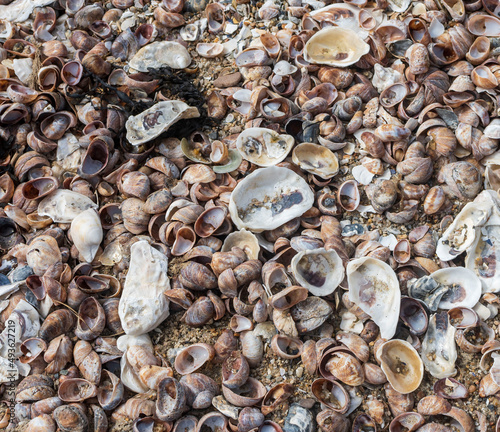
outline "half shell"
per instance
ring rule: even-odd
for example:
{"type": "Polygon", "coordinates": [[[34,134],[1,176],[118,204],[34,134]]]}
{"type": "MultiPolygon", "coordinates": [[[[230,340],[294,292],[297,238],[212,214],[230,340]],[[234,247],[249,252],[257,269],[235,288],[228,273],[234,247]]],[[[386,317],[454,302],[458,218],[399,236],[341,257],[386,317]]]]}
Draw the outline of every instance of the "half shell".
{"type": "Polygon", "coordinates": [[[236,146],[242,157],[246,160],[262,167],[272,166],[284,160],[293,146],[295,140],[292,136],[284,134],[279,134],[271,129],[263,128],[249,128],[240,133],[236,141],[236,146]]]}
{"type": "Polygon", "coordinates": [[[229,209],[232,221],[240,229],[245,228],[255,232],[274,229],[295,218],[300,216],[312,207],[314,200],[314,194],[304,179],[287,168],[279,167],[270,167],[257,170],[242,180],[233,191],[230,198],[229,209]]]}
{"type": "Polygon", "coordinates": [[[369,45],[362,40],[355,31],[337,27],[328,27],[318,32],[311,37],[306,44],[304,54],[305,61],[315,64],[324,64],[339,67],[345,67],[354,64],[364,55],[368,53],[370,49],[369,45]]]}
{"type": "Polygon", "coordinates": [[[126,129],[127,131],[126,138],[132,145],[136,146],[152,140],[167,130],[173,124],[182,119],[196,118],[200,116],[198,109],[190,106],[181,101],[172,100],[157,103],[150,108],[135,116],[130,116],[126,123],[126,129]]]}
{"type": "Polygon", "coordinates": [[[335,290],[342,281],[344,277],[344,267],[341,259],[335,250],[326,251],[324,248],[316,249],[302,251],[293,257],[291,264],[292,271],[295,278],[300,285],[308,289],[311,294],[315,296],[326,296],[334,292],[335,290]]]}
{"type": "Polygon", "coordinates": [[[381,337],[385,339],[391,339],[395,333],[399,317],[400,303],[401,294],[397,277],[391,267],[382,261],[375,258],[367,257],[351,260],[347,266],[346,270],[349,288],[349,300],[354,303],[367,314],[371,316],[372,320],[378,325],[380,329],[381,337]]]}
{"type": "Polygon", "coordinates": [[[295,147],[292,154],[292,161],[302,169],[312,174],[314,174],[324,179],[329,179],[333,177],[338,173],[339,167],[337,156],[330,150],[324,146],[311,143],[302,143],[295,147]]]}
{"type": "Polygon", "coordinates": [[[41,201],[38,206],[38,216],[48,216],[56,223],[70,223],[81,213],[88,209],[98,209],[98,205],[87,197],[79,193],[64,189],[58,189],[41,201]]]}

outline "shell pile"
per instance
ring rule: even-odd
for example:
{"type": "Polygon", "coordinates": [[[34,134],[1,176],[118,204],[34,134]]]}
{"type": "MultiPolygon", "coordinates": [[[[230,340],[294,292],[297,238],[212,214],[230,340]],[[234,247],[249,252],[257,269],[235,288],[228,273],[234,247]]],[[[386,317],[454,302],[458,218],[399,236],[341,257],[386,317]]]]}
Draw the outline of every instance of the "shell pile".
{"type": "Polygon", "coordinates": [[[0,430],[15,432],[231,432],[500,432],[500,325],[497,317],[500,304],[500,101],[500,6],[498,0],[48,0],[0,0],[0,430]]]}

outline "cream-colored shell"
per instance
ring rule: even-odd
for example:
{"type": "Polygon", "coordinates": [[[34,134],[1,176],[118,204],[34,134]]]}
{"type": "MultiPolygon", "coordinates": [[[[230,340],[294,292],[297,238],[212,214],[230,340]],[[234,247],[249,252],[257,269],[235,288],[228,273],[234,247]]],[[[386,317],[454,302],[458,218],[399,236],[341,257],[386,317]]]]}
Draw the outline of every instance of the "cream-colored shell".
{"type": "Polygon", "coordinates": [[[7,5],[0,5],[0,16],[1,18],[11,22],[22,22],[28,19],[35,8],[45,6],[53,2],[53,0],[16,0],[11,3],[7,5]]]}
{"type": "Polygon", "coordinates": [[[88,209],[81,213],[72,221],[70,230],[72,241],[85,261],[91,263],[95,256],[100,244],[103,239],[103,231],[100,219],[98,215],[94,209],[88,209]]]}
{"type": "Polygon", "coordinates": [[[312,143],[302,143],[294,148],[292,154],[292,161],[302,169],[308,172],[316,175],[324,179],[329,179],[335,176],[339,170],[339,165],[337,156],[329,149],[323,146],[312,143]]]}
{"type": "Polygon", "coordinates": [[[384,343],[377,352],[381,367],[392,387],[398,392],[404,394],[411,393],[419,387],[423,377],[424,369],[422,360],[413,346],[408,342],[400,339],[396,339],[384,343]]]}
{"type": "Polygon", "coordinates": [[[178,42],[166,41],[159,42],[154,42],[145,46],[138,51],[129,62],[130,67],[140,72],[148,72],[149,68],[156,69],[167,66],[173,69],[185,69],[191,62],[191,56],[185,47],[178,42]]]}
{"type": "Polygon", "coordinates": [[[154,329],[169,316],[169,302],[163,293],[170,288],[170,281],[167,274],[168,266],[168,258],[162,253],[155,249],[144,239],[135,243],[131,247],[130,263],[118,309],[120,319],[125,333],[129,335],[141,335],[154,329]]]}
{"type": "Polygon", "coordinates": [[[354,303],[362,310],[371,317],[374,322],[378,325],[380,329],[381,337],[385,339],[391,339],[395,333],[399,318],[400,302],[401,294],[398,279],[395,273],[391,267],[383,261],[369,257],[364,257],[350,261],[347,266],[346,271],[349,288],[349,300],[354,303]]]}
{"type": "Polygon", "coordinates": [[[132,336],[126,335],[120,336],[117,340],[117,348],[123,352],[120,362],[120,367],[121,371],[120,378],[124,385],[135,393],[146,393],[149,389],[144,383],[128,361],[127,350],[133,346],[141,346],[152,353],[154,353],[153,345],[148,334],[144,334],[139,336],[132,336]]]}
{"type": "Polygon", "coordinates": [[[343,280],[345,275],[343,264],[341,259],[334,249],[327,251],[323,248],[307,250],[302,251],[295,255],[291,262],[292,271],[295,278],[299,285],[307,288],[312,295],[322,297],[333,293],[343,280]]]}
{"type": "Polygon", "coordinates": [[[272,166],[284,160],[294,145],[294,138],[286,134],[279,134],[271,129],[263,128],[249,128],[240,133],[236,141],[236,146],[243,159],[262,167],[272,166]]]}
{"type": "Polygon", "coordinates": [[[295,218],[300,216],[312,207],[314,200],[314,194],[304,179],[289,169],[282,167],[268,167],[258,169],[238,183],[231,195],[229,205],[229,210],[233,223],[240,229],[245,228],[253,232],[260,232],[274,229],[295,218]]]}
{"type": "Polygon", "coordinates": [[[58,189],[41,200],[38,206],[38,214],[41,216],[48,216],[56,223],[70,223],[81,213],[86,210],[91,208],[97,210],[99,206],[89,198],[79,193],[64,189],[58,189]]]}
{"type": "Polygon", "coordinates": [[[260,250],[260,246],[257,238],[252,232],[242,229],[242,230],[233,232],[228,235],[225,239],[220,252],[226,252],[230,251],[234,247],[238,247],[242,249],[250,260],[254,259],[258,259],[259,254],[260,250]]]}
{"type": "Polygon", "coordinates": [[[357,62],[361,57],[369,52],[370,48],[368,44],[362,40],[355,31],[338,27],[329,27],[319,31],[310,38],[306,44],[304,52],[304,57],[309,63],[318,64],[323,64],[338,67],[347,67],[357,62]]]}
{"type": "Polygon", "coordinates": [[[190,106],[181,101],[175,100],[170,100],[157,103],[148,109],[135,116],[130,116],[126,123],[126,138],[131,144],[136,146],[152,140],[167,130],[173,124],[182,119],[196,118],[200,116],[198,109],[190,106]]]}

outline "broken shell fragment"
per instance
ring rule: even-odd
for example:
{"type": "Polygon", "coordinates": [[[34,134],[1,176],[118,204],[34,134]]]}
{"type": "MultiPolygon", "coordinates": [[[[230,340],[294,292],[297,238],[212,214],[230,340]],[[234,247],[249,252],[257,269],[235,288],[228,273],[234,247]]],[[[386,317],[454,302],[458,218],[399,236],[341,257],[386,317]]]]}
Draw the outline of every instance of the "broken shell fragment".
{"type": "Polygon", "coordinates": [[[329,27],[315,33],[308,41],[305,46],[304,55],[305,60],[314,64],[324,64],[332,66],[341,67],[349,66],[357,62],[361,57],[369,52],[370,46],[362,40],[360,36],[354,31],[349,29],[337,27],[329,27]]]}
{"type": "Polygon", "coordinates": [[[245,228],[255,232],[275,229],[296,217],[300,216],[312,207],[314,199],[314,195],[305,181],[291,170],[281,167],[269,167],[257,170],[243,179],[236,187],[231,194],[229,205],[229,209],[232,221],[240,229],[245,228]]]}
{"type": "Polygon", "coordinates": [[[130,116],[126,123],[127,135],[127,139],[132,145],[137,146],[152,140],[167,130],[173,124],[182,119],[196,118],[201,115],[196,107],[192,107],[181,101],[171,100],[157,103],[150,108],[135,116],[130,116]]]}

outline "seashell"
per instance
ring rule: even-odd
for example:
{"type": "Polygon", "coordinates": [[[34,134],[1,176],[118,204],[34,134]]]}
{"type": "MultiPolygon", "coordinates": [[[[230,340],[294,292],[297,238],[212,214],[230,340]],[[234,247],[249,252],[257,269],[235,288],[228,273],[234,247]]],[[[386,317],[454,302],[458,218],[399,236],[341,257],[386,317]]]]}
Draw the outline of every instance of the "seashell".
{"type": "Polygon", "coordinates": [[[208,22],[208,31],[213,34],[216,34],[220,32],[224,29],[225,21],[224,11],[224,7],[217,3],[213,3],[215,4],[210,4],[206,6],[205,10],[208,22]]]}
{"type": "Polygon", "coordinates": [[[82,409],[78,406],[74,405],[65,405],[58,407],[54,410],[53,415],[55,421],[60,430],[64,432],[86,432],[88,425],[88,419],[86,415],[82,409]]]}
{"type": "Polygon", "coordinates": [[[225,386],[222,387],[223,394],[227,401],[232,404],[239,407],[248,407],[256,405],[263,399],[267,392],[267,391],[263,384],[256,379],[249,377],[245,383],[237,389],[233,390],[225,386]]]}
{"type": "Polygon", "coordinates": [[[238,351],[232,351],[229,355],[224,361],[222,368],[222,381],[223,385],[231,389],[236,389],[243,385],[248,379],[250,370],[249,365],[245,357],[238,351]]]}
{"type": "Polygon", "coordinates": [[[197,426],[198,420],[197,418],[191,415],[187,415],[189,416],[184,416],[177,420],[174,425],[173,431],[178,432],[185,430],[190,430],[195,431],[197,426]]]}
{"type": "Polygon", "coordinates": [[[313,432],[314,428],[314,418],[311,412],[297,403],[294,403],[290,405],[283,429],[284,430],[292,432],[313,432]]]}
{"type": "Polygon", "coordinates": [[[263,128],[249,128],[240,133],[236,141],[236,147],[243,158],[259,166],[265,167],[273,165],[283,161],[290,151],[294,143],[293,137],[285,134],[281,135],[272,130],[263,128]]]}
{"type": "Polygon", "coordinates": [[[313,195],[303,179],[288,169],[280,167],[267,167],[256,171],[248,176],[236,186],[231,195],[229,206],[232,221],[240,229],[245,228],[255,232],[274,229],[294,218],[301,215],[312,206],[313,195]],[[269,181],[272,177],[272,191],[269,181]],[[247,191],[251,189],[252,193],[248,196],[247,191]],[[258,221],[266,221],[265,226],[258,221]]]}
{"type": "Polygon", "coordinates": [[[454,340],[456,329],[450,325],[448,316],[445,311],[431,316],[429,322],[429,326],[422,345],[422,358],[424,365],[431,375],[437,378],[445,378],[456,374],[455,363],[457,356],[456,346],[454,340]]]}
{"type": "Polygon", "coordinates": [[[86,262],[92,262],[103,238],[103,232],[100,219],[95,210],[89,208],[72,220],[70,232],[73,242],[81,255],[86,262]]]}
{"type": "Polygon", "coordinates": [[[322,431],[327,432],[351,432],[351,425],[349,420],[342,415],[333,411],[329,409],[325,409],[316,415],[316,420],[318,424],[322,431]]]}
{"type": "Polygon", "coordinates": [[[15,391],[15,400],[17,403],[22,402],[35,402],[47,398],[55,396],[55,393],[53,387],[53,380],[48,376],[37,374],[30,375],[20,381],[15,391]]]}
{"type": "Polygon", "coordinates": [[[191,406],[194,409],[203,409],[210,406],[213,398],[219,393],[219,388],[215,381],[205,375],[196,373],[183,376],[180,381],[185,391],[187,404],[191,406]]]}
{"type": "Polygon", "coordinates": [[[185,288],[195,290],[201,290],[212,289],[217,287],[217,281],[214,274],[206,267],[201,264],[191,261],[182,269],[180,275],[179,280],[185,288]]]}
{"type": "Polygon", "coordinates": [[[77,325],[75,333],[81,340],[92,340],[98,337],[103,330],[106,322],[104,310],[94,297],[87,297],[81,304],[79,309],[77,325]]]}
{"type": "Polygon", "coordinates": [[[356,63],[361,57],[369,52],[369,45],[364,42],[354,31],[346,28],[329,27],[319,31],[312,36],[305,45],[304,57],[307,62],[315,64],[323,64],[340,67],[345,67],[356,63]]]}
{"type": "Polygon", "coordinates": [[[202,343],[198,344],[195,344],[185,348],[177,354],[175,362],[175,368],[178,373],[182,375],[190,374],[198,369],[213,358],[215,354],[214,348],[210,345],[202,343]]]}
{"type": "MultiPolygon", "coordinates": [[[[130,116],[126,123],[127,135],[127,139],[132,145],[136,146],[151,140],[167,130],[171,125],[180,120],[199,117],[199,113],[196,108],[192,107],[181,101],[164,101],[158,103],[136,116],[130,116]]],[[[147,48],[155,44],[151,44],[144,47],[147,48]]]]}
{"type": "Polygon", "coordinates": [[[260,246],[257,239],[255,235],[249,231],[242,229],[242,230],[233,232],[228,235],[224,241],[223,246],[222,244],[221,252],[226,252],[231,251],[233,247],[237,247],[243,250],[249,259],[257,259],[259,254],[260,246]]]}
{"type": "Polygon", "coordinates": [[[140,72],[148,72],[150,68],[156,69],[166,66],[170,67],[173,69],[185,69],[191,62],[191,57],[185,47],[179,43],[168,41],[162,41],[160,42],[154,42],[146,45],[137,51],[137,53],[130,59],[129,64],[132,68],[140,72]]]}
{"type": "Polygon", "coordinates": [[[40,432],[44,431],[51,432],[56,432],[56,426],[55,422],[50,415],[46,414],[42,414],[30,420],[26,427],[26,432],[40,432]]]}
{"type": "Polygon", "coordinates": [[[58,309],[48,315],[42,324],[40,328],[39,337],[48,342],[63,334],[73,327],[75,320],[73,314],[67,310],[58,309]]]}
{"type": "Polygon", "coordinates": [[[93,397],[97,394],[97,390],[96,386],[89,382],[83,379],[75,378],[71,378],[64,380],[59,386],[58,395],[61,400],[65,402],[81,402],[86,399],[93,397]]]}
{"type": "Polygon", "coordinates": [[[373,207],[377,212],[382,213],[386,210],[390,209],[396,201],[397,197],[397,190],[395,185],[392,181],[388,180],[377,179],[366,187],[365,191],[372,204],[373,207]]]}
{"type": "Polygon", "coordinates": [[[55,223],[70,223],[81,213],[90,208],[96,209],[98,208],[97,204],[82,194],[68,190],[62,189],[58,189],[44,198],[38,205],[38,214],[41,216],[49,216],[55,223]]]}
{"type": "Polygon", "coordinates": [[[207,297],[201,295],[188,309],[184,317],[185,322],[188,326],[195,327],[200,327],[204,325],[210,321],[215,315],[215,311],[213,302],[207,297]]]}
{"type": "Polygon", "coordinates": [[[462,384],[456,380],[452,378],[444,378],[437,381],[434,385],[434,391],[437,395],[447,399],[456,399],[467,398],[469,395],[468,389],[462,384]]]}
{"type": "Polygon", "coordinates": [[[292,384],[282,383],[276,385],[269,390],[264,398],[262,402],[261,410],[264,415],[266,415],[270,413],[285,402],[292,394],[295,388],[292,384]]]}
{"type": "Polygon", "coordinates": [[[334,249],[327,251],[322,248],[303,251],[294,256],[291,263],[292,272],[295,278],[300,285],[308,289],[311,294],[317,296],[326,296],[333,293],[344,278],[344,268],[341,259],[334,249]]]}
{"type": "Polygon", "coordinates": [[[166,256],[152,247],[145,241],[138,241],[132,245],[129,268],[121,297],[118,311],[123,328],[126,334],[135,335],[143,334],[155,328],[169,316],[168,306],[169,302],[162,293],[171,287],[167,274],[168,260],[166,256]]]}
{"type": "Polygon", "coordinates": [[[212,432],[222,431],[226,431],[228,423],[226,417],[219,413],[215,412],[210,413],[206,414],[199,419],[195,432],[200,432],[208,429],[212,432]]]}
{"type": "Polygon", "coordinates": [[[257,428],[263,424],[265,417],[258,408],[244,407],[241,411],[238,418],[238,432],[248,432],[257,428]]]}
{"type": "Polygon", "coordinates": [[[311,386],[311,391],[318,401],[333,411],[344,414],[349,409],[350,401],[349,395],[340,383],[323,378],[319,378],[314,381],[311,386]]]}
{"type": "Polygon", "coordinates": [[[223,54],[224,47],[222,44],[218,43],[198,43],[196,46],[196,50],[198,54],[202,57],[207,58],[214,58],[219,56],[223,54]]]}
{"type": "Polygon", "coordinates": [[[497,35],[500,28],[500,18],[490,15],[482,14],[475,14],[468,19],[467,26],[468,30],[474,35],[479,36],[493,37],[497,35]]]}
{"type": "Polygon", "coordinates": [[[261,338],[253,331],[245,331],[240,334],[241,351],[243,355],[247,360],[250,367],[255,367],[259,365],[262,359],[263,353],[263,344],[261,338]]]}
{"type": "Polygon", "coordinates": [[[419,387],[423,377],[424,370],[422,361],[418,354],[411,344],[402,340],[393,340],[384,343],[378,350],[377,353],[381,363],[381,367],[392,387],[401,394],[405,394],[410,393],[419,387]]]}
{"type": "Polygon", "coordinates": [[[93,350],[91,345],[87,341],[79,340],[75,345],[73,351],[74,362],[82,375],[86,380],[96,385],[99,383],[101,376],[101,371],[102,367],[99,355],[93,350]]]}
{"type": "MultiPolygon", "coordinates": [[[[299,303],[291,308],[290,311],[291,316],[295,322],[295,326],[298,332],[302,334],[309,332],[321,326],[328,318],[332,312],[330,305],[324,300],[317,297],[308,297],[307,299],[299,303]]],[[[296,336],[296,334],[287,333],[292,336],[296,336]]],[[[273,317],[276,325],[276,318],[273,317]]]]}
{"type": "Polygon", "coordinates": [[[349,287],[349,300],[353,302],[366,313],[370,316],[375,323],[380,327],[381,335],[384,339],[390,339],[395,333],[399,314],[400,304],[400,296],[399,283],[393,270],[386,263],[374,258],[367,257],[355,259],[349,262],[347,266],[346,271],[349,287]],[[387,317],[393,317],[390,321],[387,317]]]}
{"type": "Polygon", "coordinates": [[[288,336],[276,335],[271,339],[271,349],[280,357],[285,359],[289,359],[298,358],[301,354],[303,343],[297,338],[293,338],[288,336]]]}
{"type": "Polygon", "coordinates": [[[406,428],[410,431],[412,430],[416,430],[425,423],[425,419],[421,414],[413,412],[404,412],[395,417],[391,422],[389,429],[390,432],[398,432],[402,430],[401,428],[406,428]]]}
{"type": "Polygon", "coordinates": [[[274,309],[281,310],[286,310],[303,301],[307,298],[308,294],[308,289],[300,286],[293,286],[286,288],[269,298],[269,303],[274,309]]]}
{"type": "Polygon", "coordinates": [[[102,380],[101,381],[97,391],[97,398],[102,408],[106,410],[112,410],[118,406],[121,402],[123,398],[124,392],[124,387],[120,379],[114,374],[107,370],[103,370],[102,380]]]}
{"type": "Polygon", "coordinates": [[[311,143],[302,143],[295,147],[293,151],[292,158],[293,162],[299,166],[304,170],[325,179],[329,179],[335,176],[339,169],[338,159],[335,154],[323,146],[321,146],[311,143]]]}
{"type": "Polygon", "coordinates": [[[186,400],[185,392],[183,387],[175,378],[167,377],[162,380],[158,385],[157,393],[158,395],[156,403],[156,416],[163,421],[172,421],[178,419],[182,414],[185,408],[186,400]]]}

